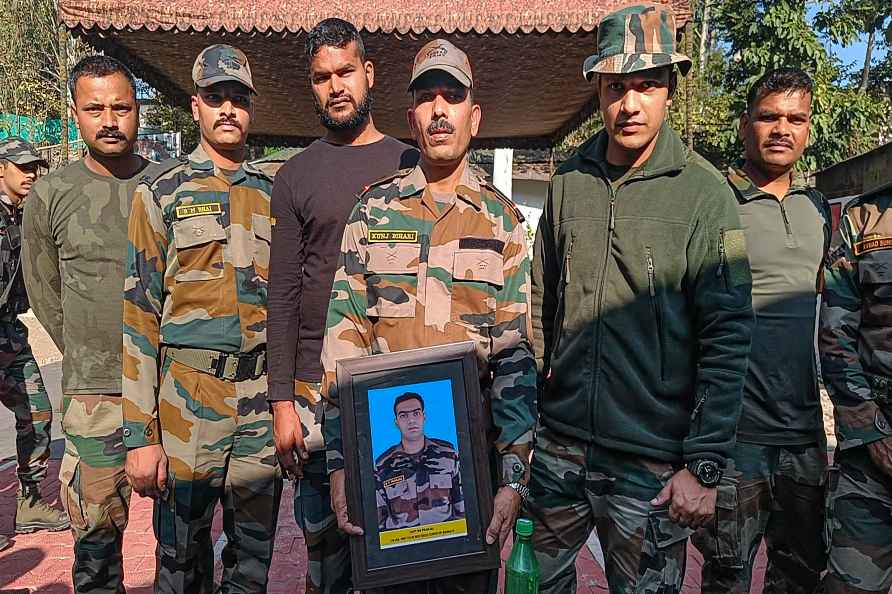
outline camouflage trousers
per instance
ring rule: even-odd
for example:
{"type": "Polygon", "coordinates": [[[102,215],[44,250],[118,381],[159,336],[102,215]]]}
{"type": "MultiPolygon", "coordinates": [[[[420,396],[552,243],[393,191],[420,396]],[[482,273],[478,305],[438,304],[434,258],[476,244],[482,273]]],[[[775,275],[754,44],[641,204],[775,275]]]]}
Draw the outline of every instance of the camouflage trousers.
{"type": "Polygon", "coordinates": [[[604,551],[608,587],[611,594],[673,594],[681,591],[685,568],[687,538],[691,531],[672,522],[668,515],[668,507],[654,508],[650,503],[677,470],[670,464],[589,444],[558,434],[547,428],[540,428],[533,455],[530,484],[531,496],[523,514],[535,522],[533,542],[540,569],[540,593],[545,594],[566,594],[576,592],[575,558],[594,527],[604,551]]]}
{"type": "Polygon", "coordinates": [[[837,450],[835,464],[829,475],[826,530],[830,547],[828,571],[824,581],[824,589],[827,594],[867,593],[872,592],[886,594],[892,586],[892,478],[884,474],[872,461],[866,447],[862,446],[842,451],[837,450]]]}
{"type": "Polygon", "coordinates": [[[346,535],[338,529],[336,518],[331,506],[330,484],[326,468],[324,445],[321,433],[322,398],[320,392],[321,385],[317,382],[295,381],[296,406],[302,426],[306,446],[311,453],[310,458],[303,466],[303,478],[296,481],[294,495],[294,516],[296,524],[302,529],[307,548],[308,564],[305,586],[307,594],[345,594],[352,591],[349,541],[346,535]]]}
{"type": "Polygon", "coordinates": [[[39,483],[46,477],[51,437],[52,407],[44,386],[40,371],[28,343],[28,329],[23,323],[17,319],[10,321],[0,321],[0,402],[15,415],[17,470],[19,481],[23,483],[39,483]]]}
{"type": "Polygon", "coordinates": [[[755,557],[764,536],[768,559],[764,585],[764,593],[810,593],[817,590],[826,562],[826,549],[824,543],[824,487],[827,464],[825,443],[797,446],[770,446],[738,442],[717,494],[716,513],[712,521],[693,535],[692,541],[703,555],[702,592],[706,594],[733,593],[749,593],[755,557]]]}
{"type": "Polygon", "coordinates": [[[62,426],[66,436],[66,446],[60,470],[61,499],[70,518],[74,541],[73,584],[76,593],[118,593],[124,591],[122,549],[123,534],[127,525],[131,488],[125,473],[126,449],[123,444],[123,424],[122,401],[119,394],[100,395],[66,394],[63,399],[63,413],[62,426]]]}
{"type": "Polygon", "coordinates": [[[156,593],[209,593],[213,591],[214,554],[211,532],[215,504],[221,502],[223,510],[223,527],[227,540],[221,555],[223,570],[219,592],[258,593],[266,591],[282,488],[282,480],[274,447],[271,415],[266,400],[266,377],[238,382],[222,380],[167,359],[163,367],[158,399],[163,447],[169,459],[167,494],[154,505],[154,530],[158,542],[157,551],[156,593]]]}

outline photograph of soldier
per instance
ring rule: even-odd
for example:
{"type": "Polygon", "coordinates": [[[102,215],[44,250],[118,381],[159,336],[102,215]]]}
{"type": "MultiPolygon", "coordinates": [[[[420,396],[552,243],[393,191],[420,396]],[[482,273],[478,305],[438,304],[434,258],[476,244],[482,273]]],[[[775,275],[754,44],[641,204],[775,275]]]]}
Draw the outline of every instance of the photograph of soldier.
{"type": "MultiPolygon", "coordinates": [[[[425,399],[417,391],[404,391],[393,400],[393,423],[399,431],[400,440],[375,457],[375,488],[378,523],[379,530],[384,531],[442,523],[465,518],[459,455],[455,444],[458,439],[442,439],[442,431],[429,430],[425,399]]],[[[454,415],[442,414],[446,411],[441,407],[434,413],[438,428],[451,424],[453,435],[455,431],[454,415]]],[[[377,409],[384,406],[383,399],[372,395],[378,390],[370,390],[369,399],[377,409]]],[[[465,523],[464,528],[450,531],[447,537],[464,536],[468,531],[465,523]]],[[[372,430],[373,451],[377,452],[376,443],[376,428],[373,423],[372,430]]],[[[443,381],[446,390],[441,395],[450,396],[448,381],[443,381]]],[[[398,543],[401,545],[419,541],[411,539],[398,543]]],[[[382,549],[388,544],[382,539],[382,549]]],[[[452,407],[451,397],[447,406],[452,407]]]]}

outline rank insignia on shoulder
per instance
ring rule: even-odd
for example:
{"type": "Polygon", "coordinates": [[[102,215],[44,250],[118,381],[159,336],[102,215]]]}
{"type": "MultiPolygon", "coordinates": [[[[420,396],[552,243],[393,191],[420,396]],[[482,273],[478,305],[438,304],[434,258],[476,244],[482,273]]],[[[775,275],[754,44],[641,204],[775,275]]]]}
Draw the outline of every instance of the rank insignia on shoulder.
{"type": "Polygon", "coordinates": [[[212,214],[213,215],[222,214],[222,205],[218,202],[212,203],[204,203],[200,204],[184,205],[176,207],[176,215],[177,219],[183,219],[195,216],[212,214]]]}
{"type": "Polygon", "coordinates": [[[889,249],[892,249],[892,237],[884,236],[872,237],[856,242],[853,246],[854,255],[858,256],[870,252],[889,249]]]}
{"type": "Polygon", "coordinates": [[[368,235],[368,239],[369,243],[418,243],[418,230],[369,230],[368,235]]]}
{"type": "Polygon", "coordinates": [[[390,487],[395,485],[406,480],[404,475],[398,475],[385,480],[383,484],[385,488],[386,487],[390,487]]]}

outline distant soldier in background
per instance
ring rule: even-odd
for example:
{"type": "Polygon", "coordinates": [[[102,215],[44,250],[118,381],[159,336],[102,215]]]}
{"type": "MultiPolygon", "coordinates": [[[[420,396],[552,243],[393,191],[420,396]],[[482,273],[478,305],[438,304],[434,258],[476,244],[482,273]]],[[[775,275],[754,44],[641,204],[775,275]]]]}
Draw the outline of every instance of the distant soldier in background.
{"type": "Polygon", "coordinates": [[[379,530],[389,530],[442,522],[464,518],[465,514],[458,454],[453,444],[441,439],[429,438],[425,435],[424,428],[426,417],[422,395],[412,392],[406,392],[395,399],[394,406],[395,423],[401,433],[401,441],[381,454],[376,461],[375,475],[379,530]]]}
{"type": "MultiPolygon", "coordinates": [[[[15,522],[15,533],[27,533],[44,529],[56,531],[68,528],[69,522],[66,513],[51,507],[43,500],[38,485],[46,478],[51,438],[52,407],[28,340],[28,329],[17,317],[29,309],[21,267],[21,218],[25,199],[42,168],[48,168],[48,164],[26,140],[11,136],[0,144],[0,271],[0,402],[15,415],[17,467],[19,484],[15,522]]],[[[0,534],[0,551],[9,545],[8,539],[0,534]]]]}
{"type": "Polygon", "coordinates": [[[136,188],[128,231],[127,275],[124,285],[124,442],[127,448],[127,473],[135,491],[155,499],[154,523],[157,546],[156,593],[212,592],[214,585],[214,554],[211,531],[216,503],[222,503],[227,542],[222,552],[221,592],[256,593],[266,592],[282,486],[273,440],[272,421],[266,398],[266,315],[270,234],[270,178],[244,162],[245,145],[254,115],[256,92],[248,59],[242,51],[226,44],[206,47],[194,62],[192,112],[201,132],[201,143],[190,155],[163,163],[136,188]]]}

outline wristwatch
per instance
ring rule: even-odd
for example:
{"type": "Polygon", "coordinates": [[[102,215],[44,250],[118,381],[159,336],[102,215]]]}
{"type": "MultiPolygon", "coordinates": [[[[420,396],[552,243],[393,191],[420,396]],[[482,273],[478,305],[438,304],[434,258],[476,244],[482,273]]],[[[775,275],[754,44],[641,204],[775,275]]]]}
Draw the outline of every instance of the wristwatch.
{"type": "Polygon", "coordinates": [[[528,487],[522,483],[516,482],[506,483],[505,487],[506,486],[514,490],[520,496],[523,503],[527,501],[530,492],[528,487]]]}
{"type": "Polygon", "coordinates": [[[721,480],[723,473],[722,469],[717,462],[707,459],[696,459],[688,462],[686,466],[687,470],[692,473],[702,486],[709,488],[717,487],[721,480]]]}

